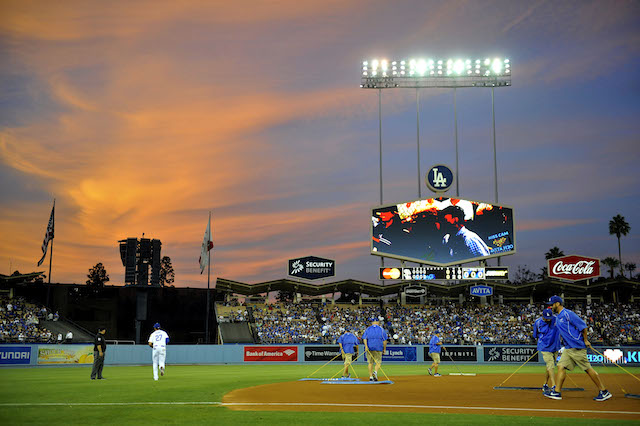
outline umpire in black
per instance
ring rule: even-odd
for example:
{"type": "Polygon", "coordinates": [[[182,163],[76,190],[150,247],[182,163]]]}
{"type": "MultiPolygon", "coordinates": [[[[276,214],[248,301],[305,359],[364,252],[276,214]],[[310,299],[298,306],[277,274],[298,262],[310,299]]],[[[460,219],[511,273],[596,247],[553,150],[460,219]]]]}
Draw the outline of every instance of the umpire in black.
{"type": "Polygon", "coordinates": [[[105,338],[106,328],[103,327],[99,328],[94,341],[94,358],[92,370],[91,375],[91,380],[95,380],[96,378],[99,380],[103,379],[102,375],[102,371],[104,366],[104,360],[106,349],[106,342],[105,338]]]}

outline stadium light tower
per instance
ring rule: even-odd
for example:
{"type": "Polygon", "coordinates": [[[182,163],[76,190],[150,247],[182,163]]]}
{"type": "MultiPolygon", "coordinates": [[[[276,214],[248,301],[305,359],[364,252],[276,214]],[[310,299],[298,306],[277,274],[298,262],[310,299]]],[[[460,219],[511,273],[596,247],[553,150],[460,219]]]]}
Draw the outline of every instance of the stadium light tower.
{"type": "Polygon", "coordinates": [[[511,87],[511,61],[505,58],[459,59],[410,58],[399,60],[375,59],[363,61],[360,87],[366,89],[377,89],[379,100],[379,137],[380,159],[380,203],[383,204],[382,177],[382,130],[381,91],[385,89],[406,88],[416,88],[418,180],[419,195],[421,198],[420,154],[419,97],[418,90],[426,88],[454,88],[454,111],[456,154],[456,195],[459,196],[459,191],[457,119],[457,107],[456,102],[457,88],[491,88],[492,96],[492,107],[494,166],[494,184],[495,202],[498,202],[497,170],[496,157],[495,128],[494,89],[498,87],[511,87]]]}

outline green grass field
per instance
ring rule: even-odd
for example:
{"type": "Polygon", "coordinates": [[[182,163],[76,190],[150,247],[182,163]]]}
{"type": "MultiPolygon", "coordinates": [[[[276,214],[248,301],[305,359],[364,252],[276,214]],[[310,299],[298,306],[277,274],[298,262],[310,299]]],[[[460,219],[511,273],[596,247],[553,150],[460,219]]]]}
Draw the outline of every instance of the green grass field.
{"type": "MultiPolygon", "coordinates": [[[[151,366],[105,366],[104,374],[106,381],[89,381],[90,367],[48,368],[0,368],[0,424],[62,424],[67,425],[84,424],[206,424],[275,424],[282,425],[305,424],[331,425],[398,424],[423,424],[428,421],[443,424],[496,424],[495,416],[451,414],[291,412],[233,411],[225,407],[209,405],[82,405],[82,403],[179,402],[220,402],[224,394],[234,389],[269,383],[296,380],[312,373],[320,365],[251,365],[167,366],[167,375],[157,382],[152,381],[151,366]],[[31,405],[29,404],[60,403],[62,405],[31,405]]],[[[385,371],[389,376],[424,374],[427,367],[415,365],[385,365],[385,371]]],[[[548,424],[556,418],[500,416],[500,423],[537,425],[548,424]]],[[[498,366],[465,366],[460,367],[466,372],[510,374],[519,366],[515,365],[498,366]]],[[[564,424],[622,424],[612,420],[558,419],[564,424]]],[[[329,377],[340,368],[337,364],[326,367],[317,377],[329,377]]],[[[518,373],[540,373],[542,368],[525,366],[518,373]]],[[[620,370],[607,367],[605,373],[626,374],[620,370]]],[[[366,367],[361,365],[356,367],[359,374],[366,375],[366,367]]],[[[454,367],[442,364],[442,371],[455,371],[454,367]]],[[[634,374],[640,373],[640,368],[628,368],[634,374]]]]}

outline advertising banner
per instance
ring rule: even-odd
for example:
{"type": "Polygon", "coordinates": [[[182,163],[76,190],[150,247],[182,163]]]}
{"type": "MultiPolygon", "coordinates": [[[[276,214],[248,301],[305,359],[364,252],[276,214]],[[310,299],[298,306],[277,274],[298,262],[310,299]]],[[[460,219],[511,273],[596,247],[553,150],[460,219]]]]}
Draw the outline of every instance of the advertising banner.
{"type": "MultiPolygon", "coordinates": [[[[304,346],[304,361],[328,361],[333,360],[337,361],[342,362],[342,358],[340,355],[340,351],[339,346],[335,345],[326,346],[316,345],[311,346],[304,346]]],[[[356,359],[358,355],[358,348],[356,345],[355,350],[355,354],[353,355],[353,359],[356,359]]]]}
{"type": "Polygon", "coordinates": [[[6,347],[0,346],[0,365],[6,365],[11,364],[15,365],[20,364],[30,364],[31,347],[27,346],[16,346],[6,347]]]}
{"type": "Polygon", "coordinates": [[[493,287],[481,285],[478,285],[470,287],[470,295],[475,296],[489,296],[493,295],[493,287]]]}
{"type": "Polygon", "coordinates": [[[38,364],[93,364],[93,345],[70,345],[61,344],[57,345],[38,345],[38,364]]]}
{"type": "Polygon", "coordinates": [[[335,276],[335,261],[333,260],[312,256],[302,257],[303,258],[290,259],[288,262],[288,272],[289,276],[311,280],[326,278],[335,276]]]}
{"type": "MultiPolygon", "coordinates": [[[[442,350],[441,357],[441,362],[451,361],[451,357],[455,362],[477,362],[477,348],[474,346],[463,346],[459,347],[447,347],[447,350],[442,350]]],[[[429,349],[428,345],[424,347],[424,362],[431,362],[432,360],[428,353],[429,349]]]]}
{"type": "Polygon", "coordinates": [[[510,346],[485,346],[484,351],[484,362],[505,362],[524,363],[537,352],[536,347],[510,346]]]}
{"type": "Polygon", "coordinates": [[[640,348],[636,347],[596,347],[596,349],[600,354],[588,350],[587,357],[589,362],[595,366],[598,364],[609,364],[613,365],[615,363],[622,365],[636,366],[640,366],[640,348]]]}
{"type": "Polygon", "coordinates": [[[577,281],[601,276],[600,275],[600,259],[576,255],[570,255],[548,260],[548,273],[549,277],[557,278],[572,281],[577,281]]]}
{"type": "Polygon", "coordinates": [[[244,362],[266,361],[268,362],[277,361],[297,361],[298,357],[298,346],[244,346],[244,362]]]}
{"type": "MultiPolygon", "coordinates": [[[[386,361],[417,361],[417,348],[414,346],[388,346],[383,354],[382,358],[383,362],[386,361]]],[[[368,361],[366,351],[364,355],[366,361],[368,361]]]]}

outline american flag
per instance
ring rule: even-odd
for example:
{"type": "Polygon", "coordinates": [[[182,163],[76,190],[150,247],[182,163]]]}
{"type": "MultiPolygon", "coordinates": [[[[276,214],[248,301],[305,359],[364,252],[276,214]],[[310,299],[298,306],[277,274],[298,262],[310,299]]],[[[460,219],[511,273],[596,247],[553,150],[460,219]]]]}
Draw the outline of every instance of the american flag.
{"type": "Polygon", "coordinates": [[[46,256],[49,242],[51,240],[54,238],[54,221],[55,203],[55,199],[54,202],[50,217],[47,228],[44,240],[42,246],[42,250],[43,254],[40,260],[37,265],[39,266],[43,263],[46,256]]]}

